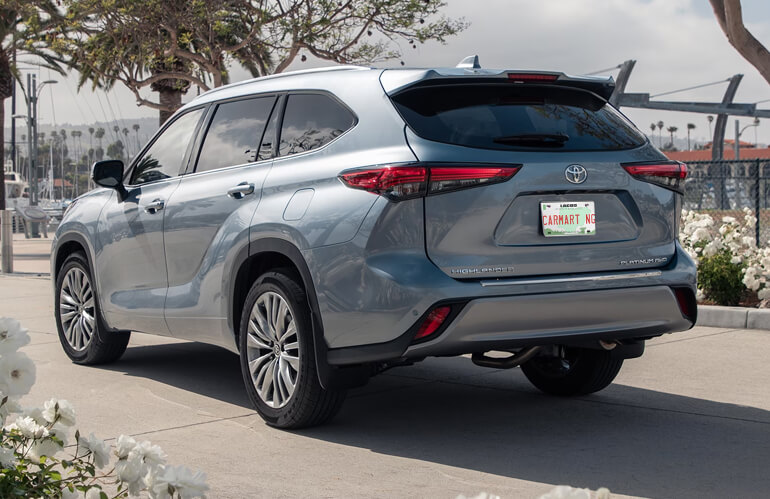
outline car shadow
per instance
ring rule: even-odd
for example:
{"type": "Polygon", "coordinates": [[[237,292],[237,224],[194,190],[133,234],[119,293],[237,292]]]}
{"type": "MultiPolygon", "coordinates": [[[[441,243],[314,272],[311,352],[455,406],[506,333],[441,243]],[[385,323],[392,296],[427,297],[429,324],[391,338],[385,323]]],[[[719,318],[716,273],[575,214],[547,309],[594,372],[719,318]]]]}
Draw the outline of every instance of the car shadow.
{"type": "MultiPolygon", "coordinates": [[[[770,411],[615,384],[597,395],[568,399],[545,396],[532,389],[520,371],[498,371],[475,367],[465,358],[430,359],[414,367],[394,369],[373,379],[368,386],[351,392],[340,414],[325,426],[294,432],[305,437],[365,449],[381,454],[437,463],[521,480],[592,488],[607,487],[614,493],[648,497],[766,497],[770,488],[770,474],[765,470],[770,458],[770,411]]],[[[151,379],[246,408],[251,408],[242,385],[237,355],[215,347],[195,343],[131,347],[122,360],[109,368],[134,376],[151,379]]]]}

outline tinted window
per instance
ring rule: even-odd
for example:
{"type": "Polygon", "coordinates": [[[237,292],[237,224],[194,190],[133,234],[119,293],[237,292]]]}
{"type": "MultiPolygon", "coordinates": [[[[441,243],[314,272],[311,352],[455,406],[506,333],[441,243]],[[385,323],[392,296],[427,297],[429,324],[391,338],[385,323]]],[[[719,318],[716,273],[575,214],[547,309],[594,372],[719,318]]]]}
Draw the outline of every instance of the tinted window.
{"type": "Polygon", "coordinates": [[[393,98],[397,108],[410,127],[420,136],[430,140],[471,147],[490,149],[521,149],[525,150],[542,149],[565,151],[614,150],[637,147],[645,143],[645,137],[622,115],[595,95],[581,90],[548,86],[503,84],[472,84],[423,87],[405,91],[393,98]]]}
{"type": "Polygon", "coordinates": [[[155,141],[139,160],[135,164],[129,184],[136,185],[172,177],[179,175],[187,148],[203,112],[203,109],[197,109],[179,117],[157,137],[155,141]]]}
{"type": "Polygon", "coordinates": [[[283,156],[307,151],[318,148],[329,142],[349,129],[355,124],[355,118],[353,114],[339,103],[330,97],[322,94],[295,94],[289,96],[284,116],[280,139],[279,155],[283,156]]]}
{"type": "Polygon", "coordinates": [[[257,160],[259,145],[268,119],[276,99],[275,97],[258,98],[224,103],[218,106],[203,143],[197,165],[196,171],[201,172],[229,166],[239,165],[253,162],[257,160]]]}

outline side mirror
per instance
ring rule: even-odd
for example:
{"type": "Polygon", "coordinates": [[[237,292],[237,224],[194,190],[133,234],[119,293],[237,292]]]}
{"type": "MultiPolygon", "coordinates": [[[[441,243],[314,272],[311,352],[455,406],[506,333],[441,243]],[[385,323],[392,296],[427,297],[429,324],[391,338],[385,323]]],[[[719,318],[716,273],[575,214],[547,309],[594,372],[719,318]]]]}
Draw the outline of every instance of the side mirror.
{"type": "Polygon", "coordinates": [[[92,178],[95,183],[100,186],[114,189],[118,192],[121,202],[127,197],[128,193],[123,184],[124,165],[122,161],[118,160],[105,160],[94,163],[92,171],[92,178]]]}

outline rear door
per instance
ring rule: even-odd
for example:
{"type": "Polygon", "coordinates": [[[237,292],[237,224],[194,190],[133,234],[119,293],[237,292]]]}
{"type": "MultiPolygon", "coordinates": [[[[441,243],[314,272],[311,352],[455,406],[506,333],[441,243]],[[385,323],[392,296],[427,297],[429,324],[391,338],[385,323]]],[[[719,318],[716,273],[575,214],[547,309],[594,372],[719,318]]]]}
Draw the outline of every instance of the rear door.
{"type": "Polygon", "coordinates": [[[582,89],[536,83],[494,82],[460,82],[456,81],[417,86],[399,92],[391,97],[408,126],[406,133],[408,142],[421,162],[450,165],[483,163],[521,165],[519,172],[507,182],[428,196],[425,200],[426,251],[433,262],[448,274],[458,278],[540,275],[586,272],[662,266],[674,255],[677,192],[630,176],[622,164],[660,160],[661,156],[629,121],[597,95],[582,89]]]}
{"type": "Polygon", "coordinates": [[[173,336],[217,343],[225,333],[227,312],[224,308],[222,291],[226,286],[223,270],[225,260],[238,245],[248,243],[248,225],[261,199],[262,185],[272,163],[276,123],[277,95],[264,95],[222,102],[212,106],[191,163],[191,172],[182,177],[180,184],[167,203],[165,223],[165,258],[167,263],[169,287],[166,303],[166,319],[173,336]]]}

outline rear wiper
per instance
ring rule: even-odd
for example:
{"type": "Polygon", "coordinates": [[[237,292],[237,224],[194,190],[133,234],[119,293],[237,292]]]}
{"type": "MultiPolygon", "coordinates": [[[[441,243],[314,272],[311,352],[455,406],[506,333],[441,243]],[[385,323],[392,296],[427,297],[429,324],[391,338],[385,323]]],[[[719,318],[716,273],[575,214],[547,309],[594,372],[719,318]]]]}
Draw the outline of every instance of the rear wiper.
{"type": "Polygon", "coordinates": [[[565,134],[520,134],[518,135],[504,136],[493,138],[494,143],[525,146],[534,147],[552,147],[557,148],[563,146],[565,142],[569,140],[569,136],[565,134]]]}

